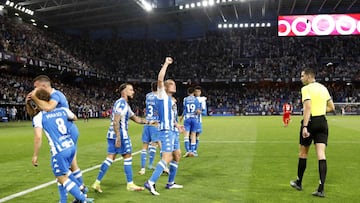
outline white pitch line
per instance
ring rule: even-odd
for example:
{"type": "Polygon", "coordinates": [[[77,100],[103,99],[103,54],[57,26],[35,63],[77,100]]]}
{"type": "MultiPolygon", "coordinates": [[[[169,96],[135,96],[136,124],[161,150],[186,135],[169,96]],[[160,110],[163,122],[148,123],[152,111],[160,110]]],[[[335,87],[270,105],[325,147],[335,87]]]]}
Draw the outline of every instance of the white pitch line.
{"type": "MultiPolygon", "coordinates": [[[[37,186],[20,192],[16,193],[0,199],[0,203],[5,202],[10,200],[24,195],[35,191],[46,187],[50,185],[54,184],[58,181],[54,180],[37,186]]],[[[101,164],[91,167],[81,171],[83,172],[81,173],[85,173],[101,167],[101,164]]],[[[114,162],[124,159],[121,157],[116,159],[115,158],[114,162]]],[[[139,151],[132,153],[132,155],[135,155],[140,153],[142,151],[139,151]]]]}
{"type": "MultiPolygon", "coordinates": [[[[212,143],[216,144],[223,143],[237,143],[254,144],[295,144],[293,143],[297,144],[298,140],[296,141],[265,141],[247,140],[235,140],[231,141],[221,140],[216,141],[214,140],[202,140],[199,142],[204,143],[212,143]]],[[[346,141],[329,141],[330,144],[360,144],[360,141],[354,141],[350,142],[346,141]]]]}

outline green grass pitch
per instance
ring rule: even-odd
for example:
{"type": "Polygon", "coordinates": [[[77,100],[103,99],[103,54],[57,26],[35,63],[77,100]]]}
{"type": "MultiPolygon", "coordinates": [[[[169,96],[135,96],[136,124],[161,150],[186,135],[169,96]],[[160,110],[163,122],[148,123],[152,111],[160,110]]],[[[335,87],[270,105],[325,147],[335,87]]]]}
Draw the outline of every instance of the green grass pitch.
{"type": "MultiPolygon", "coordinates": [[[[127,192],[126,187],[126,181],[123,169],[123,160],[117,161],[112,165],[102,181],[102,188],[104,192],[100,194],[90,191],[88,196],[95,198],[96,203],[121,202],[192,202],[201,203],[256,202],[358,202],[359,195],[360,167],[360,137],[360,116],[327,116],[330,128],[329,144],[326,152],[328,163],[328,173],[325,187],[326,197],[322,199],[311,196],[311,192],[317,188],[318,182],[318,169],[314,146],[311,147],[310,154],[303,182],[303,191],[297,191],[289,186],[289,180],[296,178],[298,155],[298,134],[301,116],[293,116],[289,127],[283,128],[281,115],[269,117],[205,117],[203,125],[204,132],[201,137],[199,149],[199,157],[189,158],[182,158],[177,175],[176,182],[185,185],[183,189],[166,190],[164,186],[168,180],[166,176],[161,176],[156,185],[161,196],[152,196],[148,191],[136,192],[127,192]]],[[[33,150],[33,131],[30,122],[16,122],[12,123],[0,123],[0,203],[6,197],[35,187],[54,180],[49,163],[49,148],[44,136],[38,167],[33,167],[31,161],[33,150]]],[[[109,123],[108,119],[93,119],[86,123],[81,120],[77,121],[80,133],[78,152],[78,162],[82,170],[86,171],[83,175],[86,185],[90,186],[96,178],[99,169],[85,170],[102,163],[106,155],[106,134],[109,123]]],[[[58,193],[56,184],[52,184],[46,187],[12,199],[5,202],[58,202],[58,193]]],[[[141,148],[141,138],[142,126],[131,122],[129,129],[133,147],[133,152],[138,152],[141,148]]],[[[141,185],[152,175],[150,170],[143,177],[137,174],[140,163],[140,154],[133,154],[133,171],[135,184],[141,185]]],[[[181,146],[183,151],[183,139],[181,135],[181,146]]],[[[69,202],[74,199],[69,194],[69,202]]]]}

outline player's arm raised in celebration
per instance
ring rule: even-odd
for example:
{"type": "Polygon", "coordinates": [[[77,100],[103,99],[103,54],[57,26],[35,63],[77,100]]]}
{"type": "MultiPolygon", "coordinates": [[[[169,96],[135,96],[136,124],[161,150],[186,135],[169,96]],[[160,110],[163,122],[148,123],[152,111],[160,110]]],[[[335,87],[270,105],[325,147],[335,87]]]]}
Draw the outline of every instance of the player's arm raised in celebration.
{"type": "Polygon", "coordinates": [[[173,59],[170,57],[166,57],[165,61],[158,75],[158,89],[160,89],[164,88],[164,81],[167,69],[169,65],[173,63],[173,59]]]}

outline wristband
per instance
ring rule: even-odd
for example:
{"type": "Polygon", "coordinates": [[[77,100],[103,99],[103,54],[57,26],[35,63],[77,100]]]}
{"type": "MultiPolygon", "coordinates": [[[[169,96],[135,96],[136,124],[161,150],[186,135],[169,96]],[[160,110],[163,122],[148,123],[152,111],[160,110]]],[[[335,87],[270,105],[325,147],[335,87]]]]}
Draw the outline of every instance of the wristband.
{"type": "Polygon", "coordinates": [[[304,126],[301,128],[307,128],[309,126],[304,126]]]}

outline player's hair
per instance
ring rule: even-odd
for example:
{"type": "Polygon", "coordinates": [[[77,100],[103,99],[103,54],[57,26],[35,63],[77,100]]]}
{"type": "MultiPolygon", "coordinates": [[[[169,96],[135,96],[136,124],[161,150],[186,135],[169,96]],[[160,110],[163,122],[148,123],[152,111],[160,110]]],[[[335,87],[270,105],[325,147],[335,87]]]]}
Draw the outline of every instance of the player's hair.
{"type": "Polygon", "coordinates": [[[303,69],[304,74],[311,76],[311,77],[315,77],[315,71],[311,68],[307,68],[303,69]]]}
{"type": "Polygon", "coordinates": [[[26,104],[26,111],[28,115],[32,118],[38,113],[40,112],[40,111],[37,106],[33,100],[29,100],[26,104]]]}
{"type": "Polygon", "coordinates": [[[201,90],[203,89],[199,86],[195,86],[195,88],[193,89],[197,90],[201,90]]]}
{"type": "Polygon", "coordinates": [[[176,84],[174,80],[170,79],[167,79],[164,83],[165,86],[168,86],[169,83],[172,82],[176,84]]]}
{"type": "Polygon", "coordinates": [[[155,81],[151,83],[151,87],[152,91],[157,91],[157,81],[155,81]]]}
{"type": "Polygon", "coordinates": [[[35,94],[38,99],[46,101],[50,101],[50,93],[48,92],[44,89],[38,89],[37,91],[36,89],[36,94],[35,94]]]}
{"type": "Polygon", "coordinates": [[[123,83],[123,85],[122,83],[116,91],[117,92],[121,93],[128,85],[132,85],[129,83],[123,83]]]}
{"type": "Polygon", "coordinates": [[[33,82],[38,82],[36,81],[41,82],[49,82],[50,83],[51,82],[50,78],[46,75],[40,75],[36,77],[33,79],[33,82]]]}
{"type": "Polygon", "coordinates": [[[187,90],[188,95],[189,94],[193,94],[195,90],[195,88],[191,87],[190,86],[187,90]]]}

